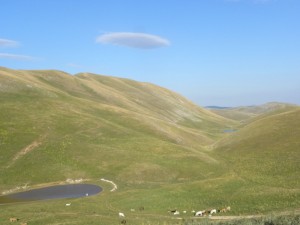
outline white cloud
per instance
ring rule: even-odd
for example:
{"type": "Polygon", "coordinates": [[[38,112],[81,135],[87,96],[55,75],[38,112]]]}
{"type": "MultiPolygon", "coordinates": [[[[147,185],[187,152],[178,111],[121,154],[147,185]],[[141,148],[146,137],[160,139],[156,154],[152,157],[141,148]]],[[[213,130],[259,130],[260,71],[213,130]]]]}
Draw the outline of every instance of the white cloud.
{"type": "Polygon", "coordinates": [[[5,53],[0,53],[0,58],[8,59],[19,60],[29,61],[36,60],[36,58],[30,56],[24,55],[13,54],[5,53]]]}
{"type": "Polygon", "coordinates": [[[19,46],[19,43],[15,41],[6,39],[1,39],[0,37],[0,47],[15,47],[19,46]]]}
{"type": "MultiPolygon", "coordinates": [[[[37,60],[37,58],[26,55],[15,54],[7,53],[1,53],[0,51],[0,60],[1,58],[4,59],[19,60],[26,61],[30,61],[37,60]]],[[[20,43],[16,41],[5,39],[1,39],[0,37],[0,48],[3,47],[19,47],[20,43]]]]}
{"type": "Polygon", "coordinates": [[[109,33],[98,36],[95,42],[105,44],[110,44],[124,46],[135,48],[146,49],[150,49],[168,46],[171,44],[168,40],[158,36],[150,34],[143,33],[123,32],[112,32],[114,33],[109,33]]]}

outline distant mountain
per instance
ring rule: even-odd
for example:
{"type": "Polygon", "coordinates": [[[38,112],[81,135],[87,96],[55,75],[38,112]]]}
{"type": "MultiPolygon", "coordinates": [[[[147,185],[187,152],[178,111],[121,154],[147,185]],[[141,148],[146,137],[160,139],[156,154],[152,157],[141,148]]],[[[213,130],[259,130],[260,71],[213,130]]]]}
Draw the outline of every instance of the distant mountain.
{"type": "Polygon", "coordinates": [[[237,110],[243,112],[253,113],[254,114],[259,115],[276,111],[281,110],[286,110],[287,108],[296,107],[298,106],[290,104],[285,103],[275,102],[271,102],[262,105],[252,106],[239,107],[235,108],[237,110]]]}
{"type": "Polygon", "coordinates": [[[240,121],[246,121],[250,119],[257,118],[259,117],[257,116],[263,116],[269,114],[283,112],[295,108],[299,107],[296,105],[284,103],[275,102],[271,102],[261,105],[248,106],[238,107],[219,107],[215,106],[211,107],[206,107],[206,108],[219,115],[229,119],[240,121]]]}
{"type": "Polygon", "coordinates": [[[206,106],[203,108],[212,109],[221,109],[219,110],[225,109],[229,109],[233,107],[229,107],[215,106],[206,106]]]}

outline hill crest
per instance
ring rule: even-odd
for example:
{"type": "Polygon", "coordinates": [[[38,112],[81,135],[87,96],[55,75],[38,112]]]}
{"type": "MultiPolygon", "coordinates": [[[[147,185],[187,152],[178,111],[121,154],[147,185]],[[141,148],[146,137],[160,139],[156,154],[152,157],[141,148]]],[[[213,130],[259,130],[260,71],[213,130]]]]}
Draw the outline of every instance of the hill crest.
{"type": "MultiPolygon", "coordinates": [[[[0,113],[1,119],[0,136],[4,141],[1,148],[7,153],[0,159],[5,185],[26,179],[22,174],[14,174],[22,167],[27,165],[28,171],[39,171],[34,179],[36,183],[44,178],[51,180],[62,179],[82,173],[89,177],[97,171],[102,174],[106,174],[108,170],[115,174],[130,173],[139,167],[127,165],[129,158],[140,158],[141,162],[154,168],[151,175],[142,176],[144,180],[153,179],[157,169],[167,176],[167,171],[176,171],[171,169],[174,165],[161,161],[160,157],[175,158],[187,163],[191,156],[203,166],[217,163],[208,153],[205,147],[210,145],[223,134],[222,130],[235,123],[230,120],[226,119],[196,105],[178,94],[164,88],[151,84],[126,79],[86,73],[71,75],[61,71],[44,70],[40,71],[0,69],[0,94],[1,108],[0,113]],[[31,161],[39,157],[41,163],[53,165],[54,175],[50,175],[39,163],[28,166],[31,161]],[[99,159],[99,163],[104,169],[97,170],[98,166],[87,169],[82,169],[96,164],[95,159],[99,159]],[[118,152],[125,161],[115,163],[119,158],[113,157],[113,152],[118,152]],[[26,146],[32,146],[35,142],[39,143],[33,150],[25,151],[26,146]],[[16,176],[16,181],[9,180],[8,176],[16,176]],[[66,172],[59,172],[55,170],[61,170],[66,172]]],[[[174,179],[185,175],[185,171],[173,174],[174,179]]]]}

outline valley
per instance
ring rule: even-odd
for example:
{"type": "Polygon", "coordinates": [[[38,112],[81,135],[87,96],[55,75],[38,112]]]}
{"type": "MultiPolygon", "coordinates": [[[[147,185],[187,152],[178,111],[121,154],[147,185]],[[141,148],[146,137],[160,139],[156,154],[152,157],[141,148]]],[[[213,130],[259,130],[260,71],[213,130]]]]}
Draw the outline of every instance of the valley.
{"type": "Polygon", "coordinates": [[[9,217],[19,217],[31,224],[118,224],[122,221],[118,216],[118,212],[124,212],[128,224],[185,224],[198,224],[193,219],[191,211],[196,210],[230,207],[232,211],[211,216],[237,216],[278,214],[282,212],[298,212],[300,203],[300,140],[300,106],[281,103],[270,103],[260,106],[214,109],[200,107],[178,94],[159,86],[127,79],[86,73],[71,75],[61,71],[49,70],[16,70],[0,67],[0,191],[3,195],[8,190],[21,191],[15,187],[24,187],[28,190],[52,183],[67,183],[67,180],[79,180],[97,185],[104,189],[100,194],[86,198],[52,200],[18,204],[1,205],[0,224],[10,224],[9,217]],[[175,209],[179,210],[181,220],[167,212],[175,209]],[[111,191],[113,187],[109,180],[117,186],[116,191],[111,191]],[[64,206],[68,200],[70,207],[64,206]],[[234,132],[223,132],[227,130],[234,130],[234,132]]]}

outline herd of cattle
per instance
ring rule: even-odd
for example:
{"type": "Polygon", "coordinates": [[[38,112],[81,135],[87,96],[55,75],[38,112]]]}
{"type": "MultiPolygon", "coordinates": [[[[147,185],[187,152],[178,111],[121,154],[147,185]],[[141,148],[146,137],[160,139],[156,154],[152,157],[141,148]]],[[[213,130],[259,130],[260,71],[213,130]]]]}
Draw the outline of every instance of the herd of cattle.
{"type": "MultiPolygon", "coordinates": [[[[229,205],[228,207],[220,209],[201,210],[197,211],[193,210],[192,212],[195,217],[210,216],[217,213],[223,213],[227,212],[231,210],[231,208],[229,205]]],[[[174,210],[173,210],[168,211],[174,215],[180,215],[180,212],[176,209],[174,210]]],[[[181,212],[184,214],[185,214],[188,212],[186,211],[181,212]]]]}
{"type": "MultiPolygon", "coordinates": [[[[195,217],[210,216],[217,213],[223,213],[227,212],[231,210],[231,208],[229,205],[228,207],[220,209],[201,210],[199,211],[192,210],[192,212],[195,217]]],[[[120,224],[126,224],[126,220],[124,218],[125,218],[125,214],[121,212],[118,213],[118,214],[120,218],[123,218],[120,224]]],[[[180,215],[180,212],[176,209],[174,210],[169,210],[168,212],[174,215],[180,215]]],[[[20,220],[21,219],[15,218],[10,218],[10,222],[16,222],[20,220]]],[[[144,207],[140,207],[139,210],[142,211],[144,210],[144,207]]],[[[20,224],[23,225],[27,225],[26,221],[20,224]]],[[[67,203],[66,206],[70,206],[71,204],[72,203],[67,203]]],[[[188,212],[186,211],[182,211],[183,214],[185,214],[188,212]]],[[[131,211],[134,211],[132,208],[131,211]]]]}
{"type": "MultiPolygon", "coordinates": [[[[193,216],[198,217],[206,216],[210,216],[217,213],[223,213],[227,212],[231,210],[231,208],[229,205],[228,207],[220,209],[218,209],[202,210],[198,211],[192,210],[193,216]]],[[[125,215],[123,212],[119,212],[118,215],[121,220],[120,223],[122,224],[126,224],[125,215]]],[[[180,212],[176,209],[174,210],[169,210],[168,212],[174,215],[180,215],[180,212]]],[[[186,211],[182,211],[183,214],[185,214],[188,212],[186,211]]],[[[144,207],[141,207],[140,210],[144,210],[144,207]]],[[[132,212],[136,210],[132,209],[131,209],[132,212]]]]}
{"type": "MultiPolygon", "coordinates": [[[[192,210],[193,216],[197,217],[208,216],[212,216],[214,214],[219,213],[223,213],[227,212],[231,210],[231,208],[229,205],[228,207],[220,209],[218,209],[202,210],[198,211],[192,210]]],[[[125,214],[123,212],[119,212],[118,215],[121,220],[120,219],[120,223],[125,225],[127,221],[125,219],[125,214]]],[[[169,210],[168,212],[174,215],[180,215],[180,212],[176,209],[174,210],[169,210]]],[[[186,211],[182,211],[183,214],[185,214],[188,212],[186,211]]],[[[144,207],[143,207],[139,209],[142,210],[140,209],[144,210],[144,207]]],[[[131,209],[131,211],[136,211],[133,209],[131,209]]]]}

